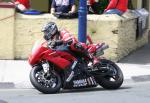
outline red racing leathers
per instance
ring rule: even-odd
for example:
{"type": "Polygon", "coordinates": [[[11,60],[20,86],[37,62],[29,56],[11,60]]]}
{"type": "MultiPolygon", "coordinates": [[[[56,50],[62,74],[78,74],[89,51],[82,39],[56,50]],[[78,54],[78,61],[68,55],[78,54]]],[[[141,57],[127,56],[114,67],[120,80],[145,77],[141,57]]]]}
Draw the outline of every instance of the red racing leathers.
{"type": "Polygon", "coordinates": [[[81,52],[86,52],[83,50],[86,50],[87,46],[85,43],[78,42],[78,40],[66,30],[62,30],[61,32],[60,30],[60,40],[62,40],[64,44],[65,43],[66,43],[71,41],[70,48],[72,51],[81,52]]]}
{"type": "MultiPolygon", "coordinates": [[[[66,30],[61,30],[63,31],[59,31],[59,35],[57,35],[54,37],[53,38],[50,42],[50,46],[51,45],[51,41],[55,43],[53,43],[52,42],[52,46],[54,44],[54,46],[51,47],[55,47],[63,44],[67,45],[65,44],[69,44],[69,51],[72,51],[86,57],[90,60],[92,61],[93,60],[93,56],[87,51],[88,45],[87,47],[86,43],[84,43],[78,42],[78,40],[66,30]]],[[[67,50],[65,48],[64,46],[64,50],[67,50]]]]}
{"type": "Polygon", "coordinates": [[[90,53],[91,52],[87,51],[88,45],[85,44],[87,43],[82,43],[78,41],[75,37],[66,30],[61,30],[63,31],[59,31],[59,35],[56,36],[55,39],[53,38],[54,39],[50,41],[57,41],[55,42],[59,41],[57,46],[61,44],[66,44],[69,42],[70,47],[69,45],[69,52],[71,49],[71,51],[81,54],[83,56],[87,57],[87,59],[91,61],[95,64],[98,62],[97,58],[93,57],[90,53]],[[70,42],[71,40],[71,44],[70,42]],[[61,40],[61,43],[60,42],[61,40]]]}

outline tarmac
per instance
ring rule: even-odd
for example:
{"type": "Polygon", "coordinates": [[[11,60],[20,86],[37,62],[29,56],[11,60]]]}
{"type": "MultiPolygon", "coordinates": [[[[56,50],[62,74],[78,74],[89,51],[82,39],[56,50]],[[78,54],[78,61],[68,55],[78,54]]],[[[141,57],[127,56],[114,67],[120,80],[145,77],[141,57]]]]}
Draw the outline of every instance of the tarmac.
{"type": "MultiPolygon", "coordinates": [[[[133,52],[123,59],[118,63],[117,64],[121,69],[123,71],[125,82],[137,82],[150,81],[150,43],[149,43],[144,46],[133,52]]],[[[29,77],[30,70],[32,69],[30,65],[28,64],[27,60],[0,60],[0,89],[11,88],[33,88],[33,87],[30,82],[29,77]]]]}

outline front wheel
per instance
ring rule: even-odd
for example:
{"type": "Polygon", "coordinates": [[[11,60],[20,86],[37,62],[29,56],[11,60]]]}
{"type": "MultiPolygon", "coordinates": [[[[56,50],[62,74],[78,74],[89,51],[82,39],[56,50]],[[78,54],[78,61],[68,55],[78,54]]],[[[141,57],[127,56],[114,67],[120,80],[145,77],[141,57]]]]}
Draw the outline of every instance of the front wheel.
{"type": "Polygon", "coordinates": [[[100,62],[100,67],[98,68],[104,68],[108,69],[109,72],[110,70],[110,74],[103,76],[99,75],[95,76],[96,80],[103,88],[108,89],[116,89],[120,87],[122,85],[123,81],[123,74],[121,70],[115,63],[111,61],[106,59],[102,59],[100,62]]]}
{"type": "Polygon", "coordinates": [[[30,80],[32,84],[35,88],[41,92],[46,94],[55,93],[59,92],[59,91],[61,87],[61,79],[59,75],[58,76],[57,72],[53,71],[51,71],[47,74],[45,74],[42,67],[40,66],[37,66],[33,67],[30,73],[30,80]]]}

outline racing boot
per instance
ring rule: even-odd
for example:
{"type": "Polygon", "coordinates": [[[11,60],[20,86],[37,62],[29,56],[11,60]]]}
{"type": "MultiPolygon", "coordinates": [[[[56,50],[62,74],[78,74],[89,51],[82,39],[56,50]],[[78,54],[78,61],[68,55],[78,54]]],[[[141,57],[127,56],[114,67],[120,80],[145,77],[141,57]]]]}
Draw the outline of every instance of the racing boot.
{"type": "Polygon", "coordinates": [[[89,59],[93,64],[94,65],[100,62],[99,61],[99,60],[88,52],[87,50],[86,52],[85,52],[87,56],[89,59]]]}

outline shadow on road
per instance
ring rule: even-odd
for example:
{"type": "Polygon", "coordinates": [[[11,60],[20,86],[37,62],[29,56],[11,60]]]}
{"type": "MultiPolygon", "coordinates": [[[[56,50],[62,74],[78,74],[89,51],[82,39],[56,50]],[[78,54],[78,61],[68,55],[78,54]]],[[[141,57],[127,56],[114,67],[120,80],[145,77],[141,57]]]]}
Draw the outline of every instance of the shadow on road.
{"type": "Polygon", "coordinates": [[[119,61],[119,63],[123,63],[136,64],[144,64],[142,65],[150,64],[150,41],[149,43],[135,51],[130,54],[126,57],[119,61]]]}
{"type": "Polygon", "coordinates": [[[60,93],[75,93],[84,92],[88,92],[101,91],[114,91],[119,90],[130,89],[132,87],[125,86],[118,89],[112,90],[110,90],[102,88],[94,87],[96,88],[90,88],[80,89],[66,90],[61,90],[60,93]]]}
{"type": "Polygon", "coordinates": [[[0,103],[9,103],[3,100],[0,100],[0,103]]]}

